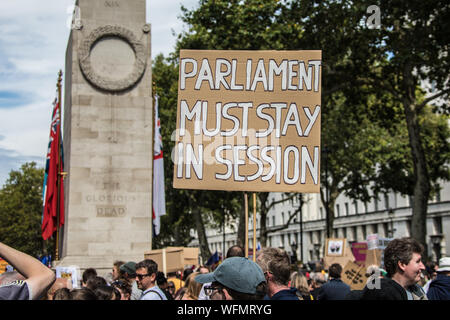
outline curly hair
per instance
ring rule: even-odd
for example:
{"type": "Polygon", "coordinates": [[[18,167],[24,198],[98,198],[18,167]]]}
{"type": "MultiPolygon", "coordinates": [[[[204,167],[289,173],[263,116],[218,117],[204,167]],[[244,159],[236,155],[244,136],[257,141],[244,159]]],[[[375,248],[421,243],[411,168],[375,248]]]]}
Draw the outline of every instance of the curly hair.
{"type": "Polygon", "coordinates": [[[408,264],[412,258],[414,252],[415,253],[422,255],[424,250],[423,245],[413,238],[406,238],[394,239],[389,243],[384,251],[384,261],[385,269],[389,277],[392,277],[398,270],[398,261],[404,264],[408,264]]]}

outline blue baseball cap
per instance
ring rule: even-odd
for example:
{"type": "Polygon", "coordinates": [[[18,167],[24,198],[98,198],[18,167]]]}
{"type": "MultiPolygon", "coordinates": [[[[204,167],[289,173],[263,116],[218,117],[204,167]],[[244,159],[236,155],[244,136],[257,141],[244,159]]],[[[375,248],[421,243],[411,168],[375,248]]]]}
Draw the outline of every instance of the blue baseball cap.
{"type": "Polygon", "coordinates": [[[231,257],[224,260],[215,270],[216,271],[210,273],[197,275],[195,281],[203,284],[216,281],[231,289],[241,293],[256,294],[257,290],[257,286],[261,283],[266,281],[263,271],[258,264],[243,257],[231,257]]]}

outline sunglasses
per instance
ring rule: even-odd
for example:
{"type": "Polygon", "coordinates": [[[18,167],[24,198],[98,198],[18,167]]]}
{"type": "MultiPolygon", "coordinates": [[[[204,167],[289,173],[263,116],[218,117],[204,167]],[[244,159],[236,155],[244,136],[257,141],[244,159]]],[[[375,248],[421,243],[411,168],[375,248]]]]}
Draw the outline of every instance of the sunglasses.
{"type": "Polygon", "coordinates": [[[211,296],[216,292],[222,292],[223,290],[223,288],[219,286],[205,286],[204,289],[205,293],[207,296],[211,296]]]}
{"type": "Polygon", "coordinates": [[[151,276],[151,274],[136,274],[136,278],[139,278],[137,279],[142,280],[144,277],[151,276]]]}
{"type": "Polygon", "coordinates": [[[171,289],[175,289],[175,286],[174,285],[170,285],[166,288],[171,289]]]}

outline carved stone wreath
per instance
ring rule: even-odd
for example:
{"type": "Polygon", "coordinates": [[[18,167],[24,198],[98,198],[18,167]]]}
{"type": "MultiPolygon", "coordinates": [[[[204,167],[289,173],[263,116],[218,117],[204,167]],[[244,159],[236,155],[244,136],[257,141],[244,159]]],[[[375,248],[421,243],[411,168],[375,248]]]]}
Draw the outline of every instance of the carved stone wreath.
{"type": "Polygon", "coordinates": [[[93,30],[86,39],[84,39],[78,50],[79,62],[82,72],[89,82],[102,89],[109,91],[122,91],[131,87],[140,79],[144,72],[146,67],[146,59],[144,49],[144,45],[136,37],[133,32],[121,26],[105,25],[93,30]],[[130,45],[135,54],[135,61],[132,72],[128,74],[125,78],[117,80],[113,80],[99,75],[93,70],[90,59],[90,52],[93,45],[105,37],[117,37],[122,39],[130,45]]]}

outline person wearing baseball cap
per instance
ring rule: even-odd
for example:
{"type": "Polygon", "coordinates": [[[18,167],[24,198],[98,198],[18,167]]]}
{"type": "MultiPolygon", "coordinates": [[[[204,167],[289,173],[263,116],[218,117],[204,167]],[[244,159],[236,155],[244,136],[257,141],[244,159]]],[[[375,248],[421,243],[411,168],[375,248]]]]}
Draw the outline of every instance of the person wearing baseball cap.
{"type": "Polygon", "coordinates": [[[211,283],[211,285],[205,288],[206,295],[209,295],[211,300],[262,300],[266,293],[266,280],[262,269],[254,262],[243,257],[231,257],[226,259],[211,273],[197,275],[195,281],[202,283],[211,283]]]}
{"type": "Polygon", "coordinates": [[[436,270],[437,274],[436,278],[431,283],[428,291],[427,296],[429,300],[450,300],[450,257],[444,257],[439,260],[439,268],[436,270]]]}
{"type": "Polygon", "coordinates": [[[130,300],[139,300],[142,295],[142,290],[139,289],[136,282],[136,263],[132,261],[128,261],[127,263],[123,264],[119,267],[119,270],[123,273],[124,277],[128,282],[132,289],[130,300]]]}

